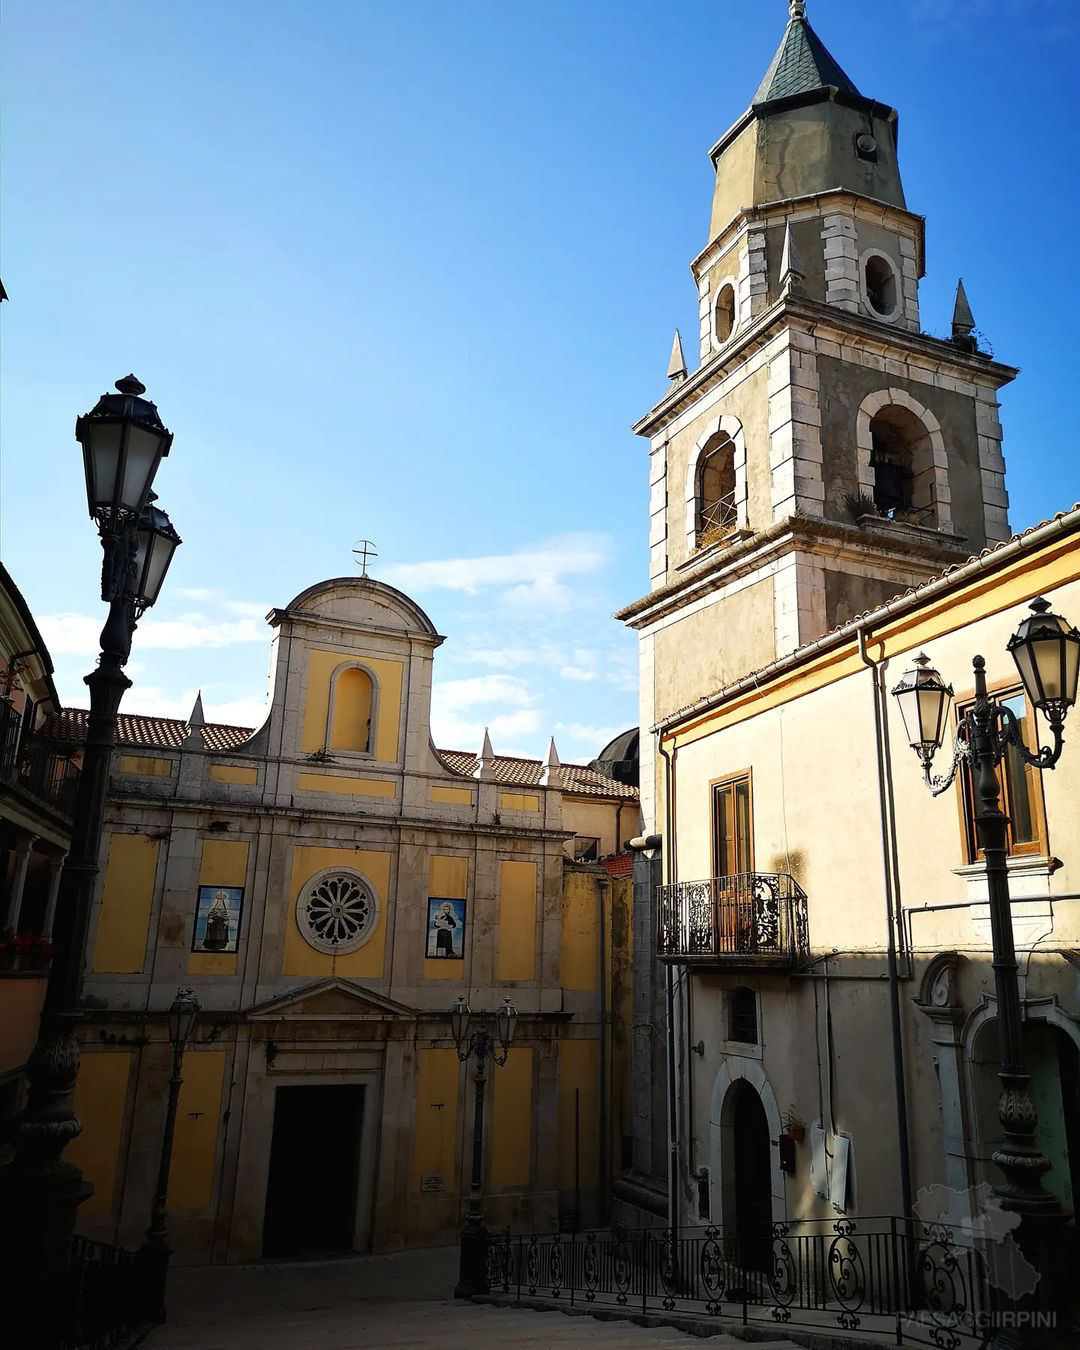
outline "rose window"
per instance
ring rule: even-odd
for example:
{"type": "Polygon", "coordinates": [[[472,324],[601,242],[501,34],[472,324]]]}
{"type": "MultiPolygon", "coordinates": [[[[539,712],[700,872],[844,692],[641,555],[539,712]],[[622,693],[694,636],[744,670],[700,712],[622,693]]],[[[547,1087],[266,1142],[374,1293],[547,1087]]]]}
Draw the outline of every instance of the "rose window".
{"type": "Polygon", "coordinates": [[[341,954],[353,951],[364,943],[371,934],[376,914],[375,898],[368,884],[355,873],[333,871],[319,874],[304,886],[297,901],[297,922],[306,941],[315,949],[328,954],[341,954]]]}

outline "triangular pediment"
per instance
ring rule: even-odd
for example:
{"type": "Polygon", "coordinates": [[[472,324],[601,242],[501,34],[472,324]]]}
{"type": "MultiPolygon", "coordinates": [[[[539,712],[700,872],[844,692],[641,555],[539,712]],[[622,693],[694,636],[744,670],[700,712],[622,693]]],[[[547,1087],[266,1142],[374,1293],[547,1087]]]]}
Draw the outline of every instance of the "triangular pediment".
{"type": "Polygon", "coordinates": [[[333,977],[319,980],[257,1005],[247,1011],[248,1018],[255,1020],[271,1019],[368,1020],[405,1017],[410,1018],[416,1015],[414,1010],[353,981],[333,977]]]}

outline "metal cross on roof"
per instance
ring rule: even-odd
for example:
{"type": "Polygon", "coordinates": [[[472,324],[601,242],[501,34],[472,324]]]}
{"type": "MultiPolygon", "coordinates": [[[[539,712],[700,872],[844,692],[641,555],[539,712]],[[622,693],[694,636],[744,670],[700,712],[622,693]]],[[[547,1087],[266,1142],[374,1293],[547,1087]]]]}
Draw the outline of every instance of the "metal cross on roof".
{"type": "Polygon", "coordinates": [[[352,551],[361,570],[362,577],[368,578],[368,560],[379,556],[373,542],[367,539],[360,539],[354,545],[352,551]]]}

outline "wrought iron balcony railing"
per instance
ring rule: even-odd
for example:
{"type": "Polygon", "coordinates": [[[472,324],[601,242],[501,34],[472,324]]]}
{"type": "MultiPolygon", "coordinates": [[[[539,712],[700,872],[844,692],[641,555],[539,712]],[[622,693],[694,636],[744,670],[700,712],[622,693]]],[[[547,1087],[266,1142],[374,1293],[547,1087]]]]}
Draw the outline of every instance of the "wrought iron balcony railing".
{"type": "Polygon", "coordinates": [[[71,760],[69,749],[60,747],[34,733],[24,734],[21,714],[5,699],[0,699],[0,782],[31,795],[68,817],[73,813],[79,770],[71,760]]]}
{"type": "Polygon", "coordinates": [[[770,965],[791,969],[807,957],[809,949],[806,894],[789,874],[746,873],[657,887],[657,952],[660,960],[688,964],[709,964],[728,967],[770,965]]]}

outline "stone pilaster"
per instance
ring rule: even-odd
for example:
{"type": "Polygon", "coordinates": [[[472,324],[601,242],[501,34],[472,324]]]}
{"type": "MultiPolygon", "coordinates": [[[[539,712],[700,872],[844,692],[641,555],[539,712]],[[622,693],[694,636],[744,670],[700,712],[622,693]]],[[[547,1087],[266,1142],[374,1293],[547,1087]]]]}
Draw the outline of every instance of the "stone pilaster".
{"type": "Polygon", "coordinates": [[[824,245],[826,296],[826,302],[851,312],[860,312],[860,293],[856,228],[854,219],[846,215],[825,215],[821,237],[824,245]]]}

